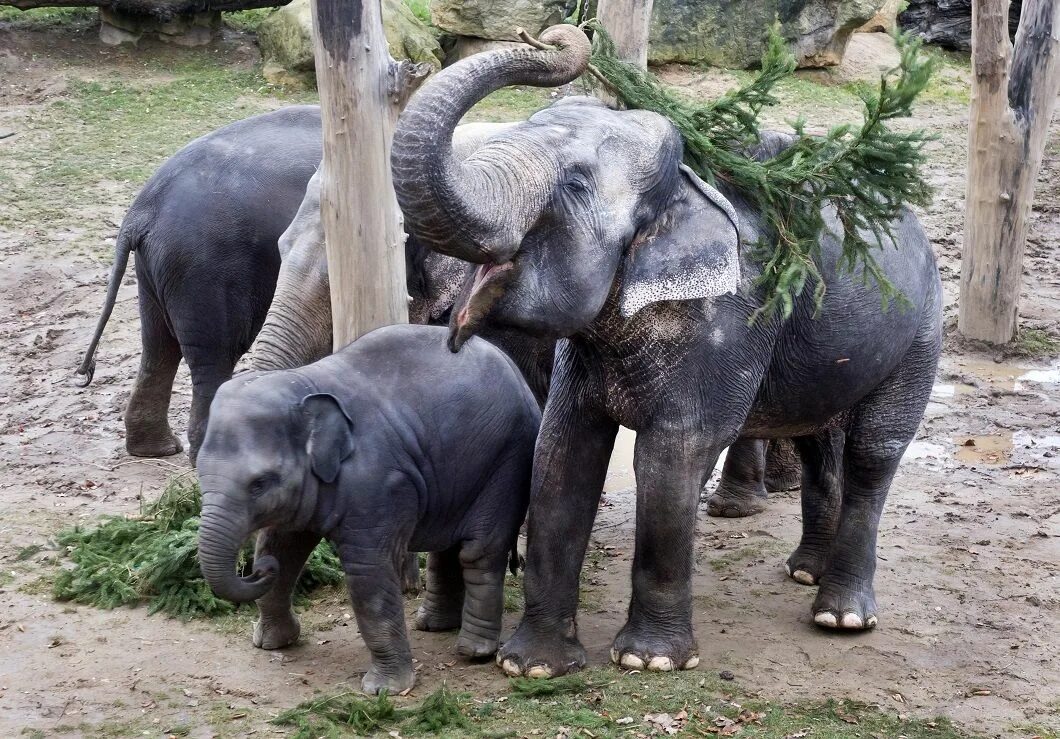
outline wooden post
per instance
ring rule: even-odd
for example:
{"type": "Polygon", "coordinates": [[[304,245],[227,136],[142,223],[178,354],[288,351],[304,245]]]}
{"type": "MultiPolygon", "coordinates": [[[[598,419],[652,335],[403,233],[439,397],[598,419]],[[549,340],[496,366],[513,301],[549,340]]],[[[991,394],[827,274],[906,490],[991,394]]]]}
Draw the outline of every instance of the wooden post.
{"type": "Polygon", "coordinates": [[[1060,87],[1060,3],[1056,0],[1025,0],[1014,45],[1009,42],[1008,0],[974,0],[972,14],[973,75],[969,135],[968,178],[958,326],[964,336],[997,344],[1009,343],[1018,332],[1018,310],[1024,250],[1036,179],[1041,165],[1049,123],[1060,87]]]}
{"type": "MultiPolygon", "coordinates": [[[[599,0],[596,16],[613,40],[618,57],[622,60],[636,65],[646,71],[647,65],[651,14],[654,0],[599,0]]],[[[602,85],[596,85],[595,95],[612,108],[622,107],[620,101],[602,85]]]]}
{"type": "Polygon", "coordinates": [[[321,176],[321,210],[327,253],[333,322],[334,349],[339,349],[363,334],[385,325],[407,322],[407,293],[404,272],[404,236],[402,219],[393,189],[389,163],[393,127],[400,109],[427,72],[425,66],[391,59],[383,30],[380,0],[312,0],[316,77],[320,97],[323,134],[323,157],[321,176]]]}

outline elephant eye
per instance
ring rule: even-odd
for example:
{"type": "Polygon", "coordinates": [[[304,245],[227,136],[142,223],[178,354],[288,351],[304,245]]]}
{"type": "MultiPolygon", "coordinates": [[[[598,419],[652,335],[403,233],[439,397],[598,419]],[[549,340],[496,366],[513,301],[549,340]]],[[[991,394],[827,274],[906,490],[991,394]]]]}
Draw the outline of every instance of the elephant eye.
{"type": "Polygon", "coordinates": [[[265,493],[278,482],[278,476],[274,473],[266,473],[255,478],[249,485],[249,492],[252,497],[259,497],[265,493]]]}
{"type": "Polygon", "coordinates": [[[588,191],[588,185],[582,178],[572,178],[565,181],[562,186],[564,189],[573,193],[582,193],[588,191]]]}

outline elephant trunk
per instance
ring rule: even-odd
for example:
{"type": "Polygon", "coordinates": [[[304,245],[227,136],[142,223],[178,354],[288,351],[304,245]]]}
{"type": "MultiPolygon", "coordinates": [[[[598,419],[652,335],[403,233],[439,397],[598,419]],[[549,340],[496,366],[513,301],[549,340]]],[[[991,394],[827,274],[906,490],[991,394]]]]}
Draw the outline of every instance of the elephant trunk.
{"type": "Polygon", "coordinates": [[[291,369],[309,364],[332,353],[332,320],[329,282],[327,277],[326,258],[322,245],[317,256],[322,263],[317,270],[317,265],[299,265],[293,252],[283,263],[272,303],[264,323],[247,355],[241,363],[241,369],[254,370],[291,369]]]}
{"type": "Polygon", "coordinates": [[[235,571],[240,549],[250,532],[245,520],[245,515],[234,511],[221,504],[204,504],[200,526],[198,554],[202,573],[212,590],[220,597],[238,603],[256,600],[268,592],[279,568],[277,560],[270,556],[264,556],[254,562],[254,571],[250,577],[242,577],[235,571]]]}
{"type": "Polygon", "coordinates": [[[406,230],[438,252],[476,263],[499,263],[511,260],[537,215],[532,198],[515,197],[525,182],[492,169],[478,168],[473,161],[461,163],[453,152],[453,132],[462,117],[477,102],[502,87],[519,84],[543,87],[558,86],[576,79],[587,67],[591,47],[584,33],[574,26],[561,25],[546,29],[540,41],[555,48],[544,50],[528,47],[477,54],[444,70],[417,92],[399,118],[393,140],[391,159],[395,190],[406,219],[406,230]]]}

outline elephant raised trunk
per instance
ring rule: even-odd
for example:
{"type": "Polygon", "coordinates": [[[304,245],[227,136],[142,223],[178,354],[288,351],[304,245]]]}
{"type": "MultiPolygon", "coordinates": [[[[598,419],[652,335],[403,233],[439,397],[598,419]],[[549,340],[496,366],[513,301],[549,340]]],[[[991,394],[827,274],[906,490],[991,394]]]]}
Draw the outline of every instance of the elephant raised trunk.
{"type": "Polygon", "coordinates": [[[277,560],[270,556],[264,556],[254,562],[254,571],[250,577],[242,577],[235,571],[241,547],[250,534],[245,515],[222,504],[206,503],[203,508],[199,534],[198,554],[202,573],[213,591],[220,597],[238,603],[256,600],[268,592],[279,568],[277,560]]]}
{"type": "Polygon", "coordinates": [[[496,168],[479,169],[473,160],[463,163],[453,154],[453,132],[463,115],[487,95],[507,85],[558,86],[576,79],[587,67],[591,44],[582,31],[572,25],[552,26],[541,35],[541,41],[555,49],[520,48],[474,55],[444,70],[414,96],[399,119],[394,136],[391,157],[395,189],[409,232],[438,252],[476,263],[510,261],[539,212],[533,197],[516,197],[511,190],[524,184],[510,177],[498,177],[496,168]]]}

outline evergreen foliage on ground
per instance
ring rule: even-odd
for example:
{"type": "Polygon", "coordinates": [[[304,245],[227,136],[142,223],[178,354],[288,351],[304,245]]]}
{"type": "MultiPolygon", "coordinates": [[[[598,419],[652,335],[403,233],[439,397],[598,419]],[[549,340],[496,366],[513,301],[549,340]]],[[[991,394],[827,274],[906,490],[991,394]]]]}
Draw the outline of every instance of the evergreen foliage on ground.
{"type": "MultiPolygon", "coordinates": [[[[89,528],[76,527],[59,532],[57,540],[73,566],[62,570],[56,580],[53,592],[57,600],[72,601],[109,609],[124,605],[149,604],[150,613],[162,612],[182,619],[231,613],[235,605],[214,595],[200,572],[197,551],[201,492],[198,483],[184,476],[171,481],[156,502],[145,507],[141,515],[133,517],[107,516],[98,526],[89,528]]],[[[323,543],[312,553],[299,582],[299,593],[303,594],[317,587],[342,583],[343,573],[338,558],[329,544],[323,543]]],[[[249,542],[241,554],[238,566],[245,575],[250,570],[253,548],[249,542]]]]}
{"type": "Polygon", "coordinates": [[[416,735],[436,735],[440,732],[469,728],[466,710],[469,696],[463,693],[453,693],[444,685],[426,698],[416,707],[399,709],[385,692],[371,699],[360,693],[348,692],[315,698],[282,713],[273,720],[274,724],[294,728],[292,739],[316,739],[320,737],[335,737],[372,735],[387,729],[400,726],[402,733],[416,735]]]}
{"type": "Polygon", "coordinates": [[[794,299],[810,284],[819,311],[827,289],[820,271],[820,236],[826,225],[821,208],[831,205],[844,231],[840,266],[851,273],[860,267],[862,280],[874,280],[879,287],[884,307],[905,300],[884,275],[873,254],[876,243],[885,244],[893,237],[892,222],[900,216],[903,206],[927,206],[932,192],[921,171],[926,158],[922,147],[933,137],[924,131],[895,132],[886,125],[890,120],[909,116],[914,99],[927,86],[938,60],[921,54],[921,42],[910,35],[895,34],[901,60],[898,68],[882,76],[878,89],[862,92],[863,122],[832,127],[823,137],[806,134],[804,119],[794,121],[795,142],[788,149],[765,161],[756,161],[745,154],[759,139],[761,110],[778,102],[772,90],[793,73],[796,63],[776,24],[771,28],[760,71],[750,83],[705,103],[686,101],[665,88],[655,76],[617,58],[613,41],[594,19],[585,24],[595,32],[590,71],[630,108],[650,110],[668,117],[684,137],[686,163],[707,182],[722,180],[736,188],[760,214],[770,233],[754,246],[763,271],[758,283],[763,289],[764,303],[756,315],[791,314],[794,299]]]}

